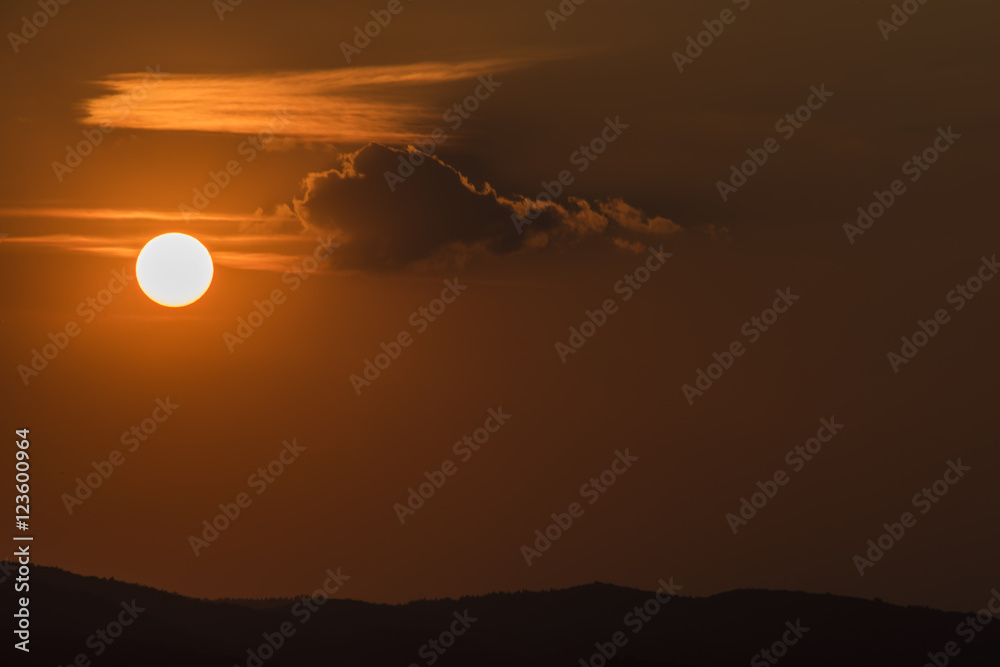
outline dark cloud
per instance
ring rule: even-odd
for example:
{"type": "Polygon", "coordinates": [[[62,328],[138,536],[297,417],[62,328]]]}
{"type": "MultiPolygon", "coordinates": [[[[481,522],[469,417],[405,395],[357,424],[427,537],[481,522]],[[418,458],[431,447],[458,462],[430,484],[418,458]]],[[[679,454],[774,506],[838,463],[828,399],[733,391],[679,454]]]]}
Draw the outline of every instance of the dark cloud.
{"type": "Polygon", "coordinates": [[[355,152],[341,156],[341,167],[307,176],[304,196],[295,202],[295,209],[306,225],[332,232],[343,245],[338,263],[345,268],[394,269],[429,261],[460,261],[479,251],[500,254],[572,241],[592,232],[609,234],[609,247],[616,232],[660,237],[678,232],[680,227],[668,219],[648,215],[619,199],[592,203],[572,197],[561,203],[519,196],[502,196],[487,183],[478,186],[450,165],[410,149],[409,156],[423,162],[411,171],[399,168],[409,153],[373,142],[355,152]],[[399,174],[410,174],[400,181],[399,174]]]}

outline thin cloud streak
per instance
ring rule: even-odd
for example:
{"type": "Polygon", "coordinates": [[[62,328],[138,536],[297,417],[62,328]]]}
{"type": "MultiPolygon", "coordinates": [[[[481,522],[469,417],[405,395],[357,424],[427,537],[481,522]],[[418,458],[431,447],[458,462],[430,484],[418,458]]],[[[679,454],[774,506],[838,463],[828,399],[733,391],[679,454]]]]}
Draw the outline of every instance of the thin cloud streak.
{"type": "MultiPolygon", "coordinates": [[[[216,235],[194,234],[208,248],[216,265],[235,269],[280,272],[288,271],[294,264],[310,253],[316,244],[316,239],[305,235],[278,234],[266,235],[216,235]]],[[[108,236],[60,234],[30,236],[13,236],[4,239],[4,243],[43,250],[81,253],[110,258],[135,259],[144,245],[152,238],[147,234],[130,236],[123,238],[119,235],[108,236]]]]}
{"type": "Polygon", "coordinates": [[[422,136],[439,111],[426,104],[415,102],[411,87],[445,83],[509,70],[528,63],[517,59],[494,59],[455,63],[432,62],[398,66],[361,67],[318,71],[241,74],[168,74],[154,86],[143,86],[149,74],[144,72],[111,75],[95,83],[111,92],[83,101],[84,124],[97,125],[105,121],[119,127],[153,130],[220,132],[253,135],[270,129],[283,136],[312,141],[408,143],[422,136]],[[272,122],[279,113],[288,120],[276,130],[272,122]],[[137,90],[142,92],[142,99],[136,99],[137,90]]]}
{"type": "MultiPolygon", "coordinates": [[[[175,211],[95,208],[18,208],[0,209],[0,218],[42,218],[56,220],[101,220],[105,221],[134,220],[160,222],[186,222],[185,213],[179,210],[175,211]]],[[[233,214],[200,212],[193,218],[199,222],[262,222],[283,220],[288,218],[281,216],[263,216],[248,214],[233,214]]]]}

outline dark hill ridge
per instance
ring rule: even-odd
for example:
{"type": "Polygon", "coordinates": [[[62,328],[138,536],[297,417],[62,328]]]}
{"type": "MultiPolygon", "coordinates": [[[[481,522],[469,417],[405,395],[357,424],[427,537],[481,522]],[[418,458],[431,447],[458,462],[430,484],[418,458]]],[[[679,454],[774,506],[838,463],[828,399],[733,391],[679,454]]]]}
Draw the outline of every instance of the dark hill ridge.
{"type": "MultiPolygon", "coordinates": [[[[459,619],[467,610],[468,628],[433,664],[443,667],[578,666],[596,652],[595,642],[607,645],[617,631],[628,641],[607,664],[654,667],[749,665],[753,656],[782,638],[788,621],[809,628],[776,664],[792,666],[924,666],[929,652],[942,652],[947,641],[956,641],[962,653],[950,662],[957,667],[1000,666],[1000,623],[991,623],[968,644],[955,630],[968,614],[898,606],[853,598],[785,591],[739,590],[704,598],[675,597],[638,629],[635,614],[627,625],[625,617],[655,594],[601,583],[548,592],[501,593],[450,600],[422,600],[398,606],[337,599],[321,606],[304,620],[306,607],[298,600],[240,601],[205,601],[122,582],[76,575],[51,567],[33,567],[31,583],[32,652],[29,664],[17,650],[14,664],[69,665],[83,652],[94,667],[178,667],[248,665],[247,648],[257,649],[264,641],[263,633],[275,633],[285,621],[295,631],[271,657],[249,667],[312,667],[317,665],[388,666],[429,665],[434,650],[426,644],[452,627],[464,629],[459,619]],[[116,619],[133,599],[145,610],[97,657],[100,640],[87,638],[116,619]]],[[[8,610],[12,608],[12,581],[3,583],[8,610]]],[[[768,665],[762,658],[753,664],[768,665]]]]}

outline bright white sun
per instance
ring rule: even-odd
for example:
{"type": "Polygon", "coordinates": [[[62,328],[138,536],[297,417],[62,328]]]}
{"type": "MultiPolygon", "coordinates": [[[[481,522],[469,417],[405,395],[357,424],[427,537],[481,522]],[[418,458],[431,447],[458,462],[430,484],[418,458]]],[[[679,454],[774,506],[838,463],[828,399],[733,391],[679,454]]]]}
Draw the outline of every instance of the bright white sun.
{"type": "Polygon", "coordinates": [[[159,304],[170,307],[182,307],[197,301],[208,289],[212,280],[214,269],[212,258],[207,249],[196,239],[183,233],[169,233],[154,238],[145,245],[136,260],[136,276],[140,287],[147,296],[159,304]]]}

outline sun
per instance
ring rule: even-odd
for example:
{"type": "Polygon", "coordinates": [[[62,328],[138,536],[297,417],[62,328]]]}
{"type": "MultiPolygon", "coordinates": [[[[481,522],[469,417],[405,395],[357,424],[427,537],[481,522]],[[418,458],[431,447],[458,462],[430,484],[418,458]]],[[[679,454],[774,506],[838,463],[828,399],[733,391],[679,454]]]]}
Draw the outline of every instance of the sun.
{"type": "Polygon", "coordinates": [[[168,233],[153,238],[144,246],[136,261],[136,277],[142,291],[155,302],[168,307],[179,307],[186,306],[200,299],[208,289],[213,277],[214,265],[210,254],[203,244],[191,236],[180,233],[168,233]]]}

